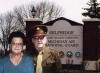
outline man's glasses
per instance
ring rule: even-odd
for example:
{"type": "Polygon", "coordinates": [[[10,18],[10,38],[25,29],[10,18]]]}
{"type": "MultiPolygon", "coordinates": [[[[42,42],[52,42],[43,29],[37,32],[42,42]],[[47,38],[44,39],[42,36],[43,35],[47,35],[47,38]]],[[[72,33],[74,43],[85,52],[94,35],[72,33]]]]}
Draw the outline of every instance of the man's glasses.
{"type": "Polygon", "coordinates": [[[37,40],[41,39],[40,40],[44,39],[45,35],[40,35],[42,36],[33,36],[33,39],[37,40]]]}

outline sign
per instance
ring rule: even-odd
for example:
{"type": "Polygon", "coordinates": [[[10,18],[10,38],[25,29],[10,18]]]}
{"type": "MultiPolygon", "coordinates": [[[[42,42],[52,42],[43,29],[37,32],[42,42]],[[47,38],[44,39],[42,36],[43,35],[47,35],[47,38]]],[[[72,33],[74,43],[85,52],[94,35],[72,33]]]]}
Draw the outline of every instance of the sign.
{"type": "Polygon", "coordinates": [[[81,26],[74,26],[76,25],[72,26],[68,21],[62,20],[58,20],[60,21],[56,21],[52,26],[47,26],[48,28],[47,39],[48,37],[48,44],[47,44],[48,46],[53,48],[59,51],[59,52],[61,59],[62,64],[81,64],[82,62],[82,60],[83,56],[82,58],[83,50],[82,52],[83,48],[82,49],[83,45],[83,27],[81,26]]]}

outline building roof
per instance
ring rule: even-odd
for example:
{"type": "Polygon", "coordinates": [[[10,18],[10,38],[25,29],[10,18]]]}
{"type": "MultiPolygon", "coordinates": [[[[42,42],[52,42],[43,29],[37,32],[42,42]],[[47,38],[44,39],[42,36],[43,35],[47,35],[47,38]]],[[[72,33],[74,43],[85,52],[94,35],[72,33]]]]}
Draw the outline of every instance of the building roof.
{"type": "Polygon", "coordinates": [[[76,25],[77,26],[82,26],[83,24],[73,21],[63,17],[59,17],[61,18],[58,18],[54,20],[50,21],[46,23],[43,24],[49,26],[54,24],[55,22],[60,20],[64,20],[70,23],[71,23],[72,26],[76,25]]]}

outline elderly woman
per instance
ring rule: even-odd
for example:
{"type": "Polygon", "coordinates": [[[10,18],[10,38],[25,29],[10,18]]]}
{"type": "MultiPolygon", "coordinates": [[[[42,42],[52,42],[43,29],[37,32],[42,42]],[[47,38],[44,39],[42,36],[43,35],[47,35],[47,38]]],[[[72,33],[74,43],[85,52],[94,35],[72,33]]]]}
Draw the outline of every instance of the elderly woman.
{"type": "Polygon", "coordinates": [[[0,60],[0,73],[34,73],[34,67],[32,63],[32,57],[27,55],[23,54],[23,51],[25,43],[25,37],[23,33],[19,31],[15,31],[17,32],[12,32],[9,37],[8,40],[9,45],[10,47],[10,51],[9,55],[5,57],[0,60]]]}

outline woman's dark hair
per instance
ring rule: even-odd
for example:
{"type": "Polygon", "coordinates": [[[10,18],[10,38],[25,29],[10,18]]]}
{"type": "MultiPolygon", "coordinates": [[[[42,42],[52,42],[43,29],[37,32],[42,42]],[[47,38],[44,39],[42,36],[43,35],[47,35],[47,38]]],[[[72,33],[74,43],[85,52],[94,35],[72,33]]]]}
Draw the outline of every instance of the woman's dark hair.
{"type": "Polygon", "coordinates": [[[12,32],[9,37],[8,39],[8,43],[11,44],[12,40],[14,37],[18,37],[22,38],[24,46],[26,43],[26,38],[24,34],[25,33],[23,33],[20,31],[14,31],[16,32],[12,32]]]}

